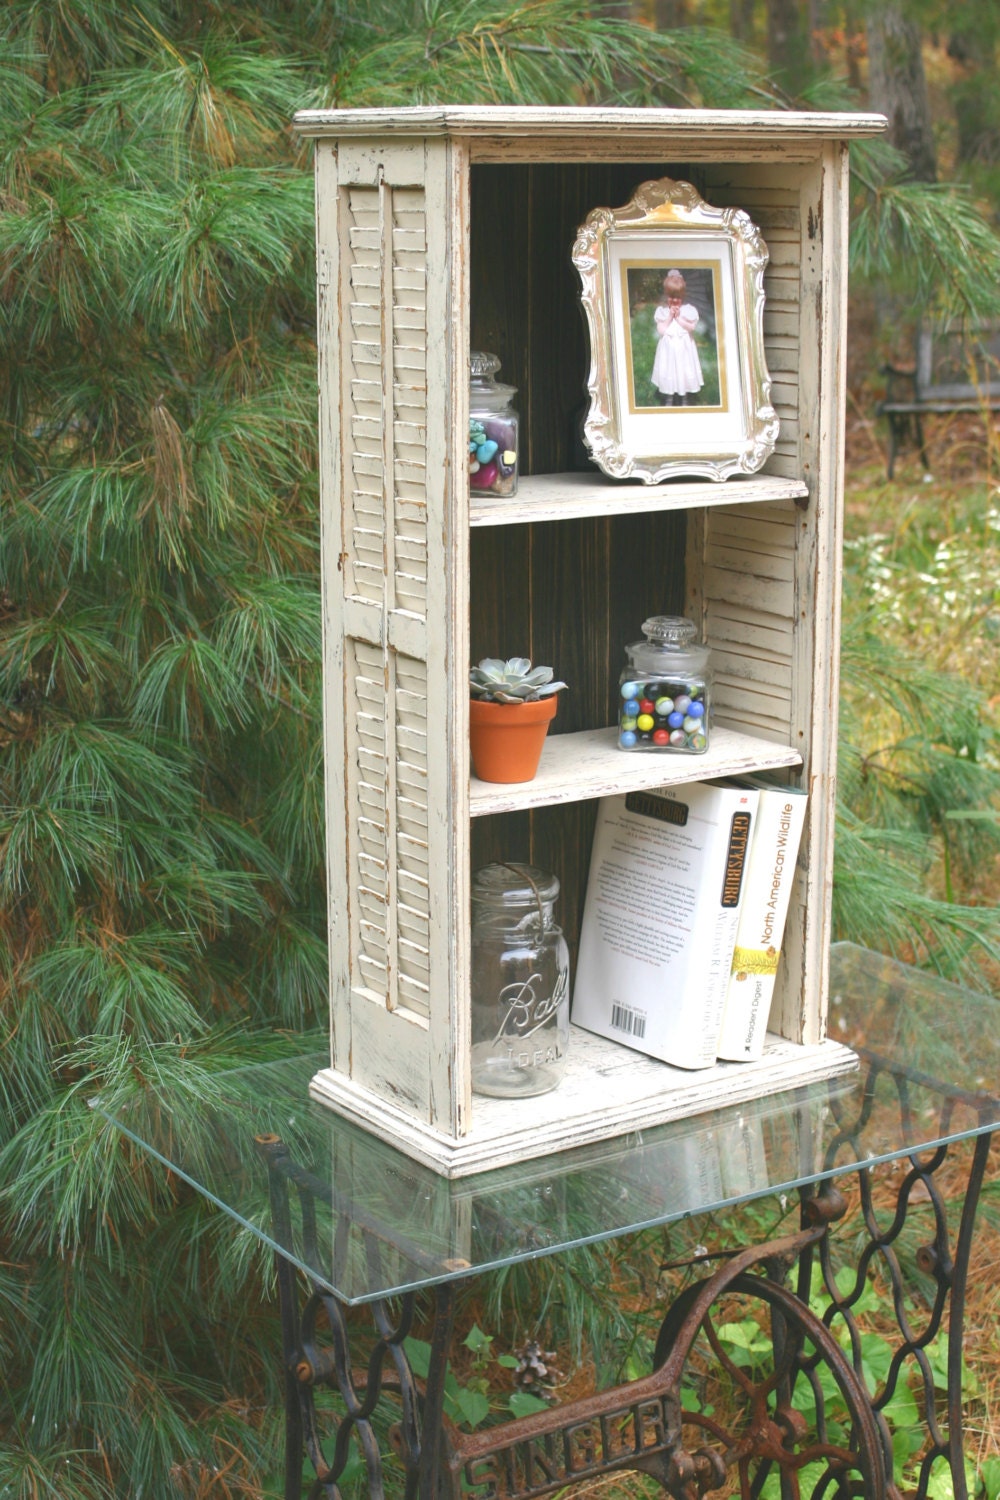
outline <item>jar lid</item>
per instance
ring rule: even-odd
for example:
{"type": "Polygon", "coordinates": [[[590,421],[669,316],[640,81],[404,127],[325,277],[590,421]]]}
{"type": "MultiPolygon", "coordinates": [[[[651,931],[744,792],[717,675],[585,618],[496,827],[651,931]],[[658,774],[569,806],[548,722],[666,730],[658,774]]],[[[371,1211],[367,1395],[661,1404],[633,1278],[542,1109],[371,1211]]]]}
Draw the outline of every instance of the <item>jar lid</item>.
{"type": "Polygon", "coordinates": [[[494,353],[473,350],[470,354],[470,373],[473,378],[491,380],[501,367],[501,361],[494,353]]]}
{"type": "Polygon", "coordinates": [[[471,895],[474,900],[490,902],[512,909],[536,907],[539,903],[546,904],[553,903],[559,894],[560,882],[555,875],[526,864],[496,863],[481,868],[473,874],[471,895]]]}
{"type": "Polygon", "coordinates": [[[697,633],[696,625],[689,618],[673,616],[653,616],[643,622],[641,629],[649,641],[662,646],[684,646],[695,640],[697,633]]]}

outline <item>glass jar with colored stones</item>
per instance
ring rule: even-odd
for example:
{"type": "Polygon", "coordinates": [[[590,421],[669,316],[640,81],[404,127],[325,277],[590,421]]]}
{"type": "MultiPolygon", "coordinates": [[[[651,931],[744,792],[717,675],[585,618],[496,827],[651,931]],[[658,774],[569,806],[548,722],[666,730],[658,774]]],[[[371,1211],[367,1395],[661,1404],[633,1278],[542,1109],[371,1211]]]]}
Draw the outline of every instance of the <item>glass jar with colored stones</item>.
{"type": "Polygon", "coordinates": [[[494,377],[501,365],[497,356],[491,353],[473,352],[470,357],[469,472],[471,490],[505,498],[516,493],[518,474],[518,416],[512,404],[516,388],[496,381],[494,377]]]}
{"type": "Polygon", "coordinates": [[[478,869],[472,879],[472,1085],[474,1092],[495,1097],[516,1098],[544,1093],[556,1087],[563,1073],[569,1038],[569,958],[566,942],[553,914],[560,886],[556,877],[530,865],[497,863],[478,869]]]}
{"type": "Polygon", "coordinates": [[[618,710],[618,744],[622,750],[693,754],[703,754],[708,748],[710,729],[710,648],[696,642],[696,626],[684,617],[658,616],[646,620],[641,627],[646,638],[627,646],[628,665],[620,679],[618,710]]]}

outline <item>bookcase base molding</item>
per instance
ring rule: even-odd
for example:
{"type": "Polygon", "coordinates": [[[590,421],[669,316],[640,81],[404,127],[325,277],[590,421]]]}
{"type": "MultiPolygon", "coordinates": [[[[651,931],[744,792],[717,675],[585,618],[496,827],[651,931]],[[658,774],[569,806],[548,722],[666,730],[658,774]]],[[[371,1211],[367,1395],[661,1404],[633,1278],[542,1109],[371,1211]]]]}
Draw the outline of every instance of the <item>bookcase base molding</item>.
{"type": "Polygon", "coordinates": [[[695,1071],[675,1068],[572,1026],[567,1071],[559,1086],[550,1093],[515,1101],[476,1096],[471,1129],[462,1139],[450,1138],[330,1068],[314,1075],[309,1094],[420,1162],[451,1178],[463,1177],[642,1130],[721,1107],[735,1105],[856,1070],[859,1058],[851,1048],[829,1039],[814,1045],[796,1044],[769,1032],[761,1060],[745,1063],[718,1062],[714,1067],[695,1071]]]}

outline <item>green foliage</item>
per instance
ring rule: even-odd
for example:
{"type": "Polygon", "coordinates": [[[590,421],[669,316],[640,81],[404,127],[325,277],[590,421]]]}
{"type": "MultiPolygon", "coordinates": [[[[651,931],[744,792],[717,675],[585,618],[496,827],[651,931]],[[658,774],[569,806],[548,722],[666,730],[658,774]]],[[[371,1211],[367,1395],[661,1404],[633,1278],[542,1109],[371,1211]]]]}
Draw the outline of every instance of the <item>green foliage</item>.
{"type": "Polygon", "coordinates": [[[989,1457],[981,1464],[975,1486],[970,1486],[970,1492],[976,1496],[976,1500],[996,1500],[1000,1493],[1000,1457],[989,1457]]]}
{"type": "Polygon", "coordinates": [[[851,237],[851,269],[863,278],[904,287],[921,314],[943,317],[966,316],[973,322],[994,320],[1000,313],[1000,293],[997,282],[1000,248],[996,231],[969,190],[960,184],[907,181],[901,176],[902,164],[888,146],[881,142],[878,150],[854,151],[854,171],[863,191],[858,196],[851,237]]]}
{"type": "Polygon", "coordinates": [[[333,76],[316,101],[325,106],[353,107],[424,104],[432,102],[518,104],[616,102],[635,105],[664,104],[727,107],[774,99],[759,60],[721,31],[695,27],[657,33],[580,5],[577,0],[533,0],[515,5],[501,0],[416,0],[407,7],[385,0],[375,0],[364,8],[364,21],[347,6],[341,52],[333,76]]]}
{"type": "Polygon", "coordinates": [[[254,1313],[270,1274],[244,1239],[214,1232],[211,1211],[102,1123],[85,1102],[98,1087],[111,1107],[126,1107],[154,1082],[204,1101],[223,1070],[313,1045],[326,991],[322,826],[312,189],[307,156],[288,128],[297,106],[431,101],[743,103],[766,92],[759,66],[722,33],[666,33],[586,12],[570,0],[431,0],[237,5],[151,0],[120,8],[91,0],[11,0],[0,24],[0,411],[0,1012],[3,1022],[3,1333],[8,1371],[0,1400],[0,1492],[13,1496],[197,1495],[222,1473],[228,1494],[260,1494],[260,1474],[276,1472],[273,1427],[227,1400],[234,1389],[266,1396],[274,1329],[254,1313]]]}
{"type": "Polygon", "coordinates": [[[897,496],[874,492],[867,505],[868,527],[847,543],[842,651],[838,826],[835,850],[834,921],[838,934],[875,948],[889,947],[976,989],[990,988],[990,974],[982,960],[1000,960],[1000,918],[995,901],[977,891],[977,880],[994,865],[1000,849],[1000,783],[995,718],[986,702],[996,671],[997,511],[986,485],[924,488],[901,507],[897,496]],[[892,531],[877,526],[883,504],[891,507],[892,531]]]}
{"type": "MultiPolygon", "coordinates": [[[[263,0],[262,4],[10,0],[0,23],[0,652],[0,1098],[2,1102],[0,1495],[68,1500],[262,1493],[262,1475],[278,1473],[277,1426],[261,1415],[275,1395],[269,1270],[258,1247],[103,1123],[85,1102],[99,1088],[110,1107],[124,1107],[155,1082],[204,1102],[232,1068],[314,1046],[326,990],[322,828],[312,191],[306,154],[288,131],[296,107],[455,101],[742,105],[774,102],[759,63],[724,35],[699,26],[660,34],[564,0],[331,0],[263,0]]],[[[590,1339],[606,1363],[626,1361],[636,1333],[603,1293],[611,1251],[581,1250],[560,1279],[550,1261],[494,1281],[534,1298],[530,1318],[590,1339]]],[[[980,792],[942,774],[902,834],[979,807],[980,792]]],[[[957,860],[991,829],[952,819],[957,860]]],[[[949,207],[913,223],[943,238],[949,207]]],[[[968,265],[986,251],[972,226],[968,265]]]]}
{"type": "MultiPolygon", "coordinates": [[[[478,1428],[494,1413],[494,1420],[512,1417],[522,1417],[548,1408],[545,1401],[524,1391],[516,1390],[501,1398],[494,1395],[491,1388],[496,1376],[494,1364],[503,1368],[516,1368],[519,1360],[509,1355],[494,1356],[492,1350],[493,1338],[474,1324],[462,1343],[471,1355],[469,1373],[460,1381],[450,1366],[445,1377],[444,1402],[446,1414],[457,1424],[471,1430],[478,1428]]],[[[410,1336],[405,1342],[405,1348],[412,1370],[418,1378],[426,1378],[430,1367],[431,1347],[426,1341],[410,1336]]]]}

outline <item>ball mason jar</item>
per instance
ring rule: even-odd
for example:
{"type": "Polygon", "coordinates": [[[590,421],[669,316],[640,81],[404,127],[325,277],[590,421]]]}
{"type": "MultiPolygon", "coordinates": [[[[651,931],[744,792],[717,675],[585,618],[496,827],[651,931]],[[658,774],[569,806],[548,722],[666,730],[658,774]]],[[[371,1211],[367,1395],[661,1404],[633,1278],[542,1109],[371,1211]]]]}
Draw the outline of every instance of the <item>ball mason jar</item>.
{"type": "Polygon", "coordinates": [[[628,665],[620,677],[618,710],[618,745],[623,750],[691,754],[703,754],[709,746],[711,703],[710,648],[696,642],[697,628],[688,618],[656,615],[642,624],[645,639],[626,646],[628,665]]]}
{"type": "Polygon", "coordinates": [[[496,381],[494,377],[501,365],[497,355],[485,352],[473,352],[470,357],[469,468],[470,490],[506,498],[516,493],[518,476],[518,415],[511,404],[517,388],[496,381]]]}
{"type": "Polygon", "coordinates": [[[514,1098],[544,1093],[554,1088],[562,1077],[569,1039],[569,958],[566,942],[553,914],[559,887],[558,878],[529,865],[497,864],[478,869],[472,880],[472,1087],[478,1094],[514,1098]]]}

